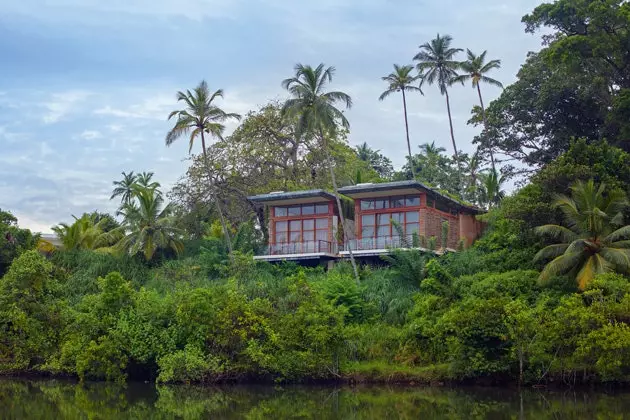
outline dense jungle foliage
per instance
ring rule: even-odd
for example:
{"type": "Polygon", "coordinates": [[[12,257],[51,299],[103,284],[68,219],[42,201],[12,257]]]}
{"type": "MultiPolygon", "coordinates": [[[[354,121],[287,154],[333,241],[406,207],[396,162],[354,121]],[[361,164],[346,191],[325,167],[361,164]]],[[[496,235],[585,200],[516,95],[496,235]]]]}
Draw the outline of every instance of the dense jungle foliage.
{"type": "MultiPolygon", "coordinates": [[[[561,1],[541,5],[523,19],[529,32],[545,26],[545,48],[528,58],[515,82],[485,109],[474,108],[471,123],[485,126],[477,140],[478,154],[446,156],[435,144],[426,144],[397,172],[386,157],[364,145],[352,150],[345,141],[348,125],[333,102],[352,103],[343,92],[322,93],[334,71],[297,65],[295,77],[284,81],[292,97],[284,104],[272,103],[246,116],[232,135],[223,138],[220,122],[237,116],[208,105],[223,92],[210,95],[205,83],[177,97],[187,107],[170,114],[177,119],[166,144],[190,133],[190,145],[200,135],[204,152],[194,158],[189,171],[166,197],[150,173],[128,174],[115,183],[112,198],[121,200],[117,218],[96,212],[55,227],[65,249],[55,251],[19,226],[10,212],[0,213],[0,374],[47,374],[116,381],[139,379],[159,382],[280,381],[346,380],[351,381],[430,381],[463,380],[569,384],[607,381],[630,382],[630,233],[627,194],[630,189],[630,155],[626,152],[630,53],[630,6],[623,1],[561,1]],[[333,270],[257,262],[251,257],[266,243],[266,212],[246,199],[248,195],[276,190],[328,188],[360,182],[405,179],[413,177],[458,198],[486,208],[487,232],[468,249],[439,256],[414,250],[394,250],[381,267],[338,264],[333,270]],[[506,197],[501,188],[501,181],[527,172],[522,187],[506,197]],[[220,139],[206,148],[204,133],[220,139]]],[[[431,84],[431,71],[450,73],[457,69],[438,67],[459,51],[450,51],[450,37],[440,37],[422,46],[416,58],[423,80],[431,84]]],[[[433,79],[444,95],[453,86],[437,75],[433,79]]],[[[411,69],[396,68],[407,76],[411,69]]]]}

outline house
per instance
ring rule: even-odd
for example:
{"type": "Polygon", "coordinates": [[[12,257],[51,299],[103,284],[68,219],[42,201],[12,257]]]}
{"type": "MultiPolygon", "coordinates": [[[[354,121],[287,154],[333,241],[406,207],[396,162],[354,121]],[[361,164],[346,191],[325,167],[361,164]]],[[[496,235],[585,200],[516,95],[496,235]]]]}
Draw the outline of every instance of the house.
{"type": "Polygon", "coordinates": [[[456,249],[462,239],[468,246],[480,235],[483,225],[474,217],[483,210],[463,204],[416,181],[401,181],[376,184],[368,183],[340,188],[339,192],[355,204],[343,209],[346,222],[346,233],[339,232],[339,217],[334,195],[323,190],[314,190],[290,192],[277,192],[249,197],[250,201],[267,207],[269,214],[268,223],[269,243],[264,253],[254,258],[259,260],[272,261],[294,260],[304,264],[320,264],[348,257],[351,249],[356,257],[370,258],[389,252],[393,248],[423,247],[432,238],[440,248],[443,231],[447,230],[447,249],[456,249]]]}
{"type": "MultiPolygon", "coordinates": [[[[320,189],[316,190],[289,192],[274,192],[267,194],[248,197],[250,201],[267,206],[269,213],[268,224],[269,242],[265,252],[254,259],[270,261],[295,260],[312,263],[325,263],[338,257],[339,243],[343,243],[343,235],[338,234],[338,213],[334,195],[320,189]]],[[[352,224],[352,220],[348,219],[348,223],[352,224]]]]}
{"type": "Polygon", "coordinates": [[[437,247],[441,247],[443,233],[446,225],[446,249],[457,249],[461,239],[467,247],[479,236],[483,228],[482,223],[476,220],[476,215],[482,213],[481,209],[463,204],[417,181],[399,181],[384,183],[368,183],[340,188],[340,193],[353,199],[355,204],[356,239],[347,241],[341,253],[342,257],[348,254],[348,246],[358,256],[373,256],[389,252],[390,248],[421,247],[434,238],[437,247]]]}

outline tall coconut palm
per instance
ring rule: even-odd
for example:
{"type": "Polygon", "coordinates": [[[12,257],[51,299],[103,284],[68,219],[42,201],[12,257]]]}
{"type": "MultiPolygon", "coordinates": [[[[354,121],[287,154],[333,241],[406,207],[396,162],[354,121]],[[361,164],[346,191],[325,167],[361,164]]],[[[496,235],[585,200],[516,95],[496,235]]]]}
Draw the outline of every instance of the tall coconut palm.
{"type": "MultiPolygon", "coordinates": [[[[472,87],[476,88],[479,98],[484,126],[487,130],[487,123],[484,104],[480,86],[480,82],[486,83],[492,85],[503,88],[502,83],[495,79],[486,76],[490,71],[501,67],[501,60],[491,60],[486,63],[486,58],[487,50],[477,56],[467,48],[467,60],[461,63],[461,69],[464,73],[456,77],[455,80],[462,83],[472,81],[472,87]]],[[[495,164],[492,148],[490,154],[493,168],[495,164]]]]}
{"type": "Polygon", "coordinates": [[[122,174],[123,177],[122,180],[113,182],[114,189],[110,198],[111,200],[117,197],[121,197],[122,203],[129,203],[131,199],[133,191],[133,187],[137,180],[137,175],[132,171],[128,174],[123,171],[122,174]]]}
{"type": "MultiPolygon", "coordinates": [[[[329,148],[327,140],[329,136],[334,138],[338,130],[338,123],[348,130],[349,123],[342,111],[335,107],[336,103],[341,103],[347,109],[352,106],[352,101],[350,96],[343,92],[337,91],[326,91],[327,84],[332,81],[335,70],[333,66],[325,68],[322,62],[315,68],[308,65],[299,64],[295,65],[295,75],[283,81],[282,85],[292,95],[282,107],[282,114],[297,118],[296,134],[299,136],[304,135],[314,135],[319,137],[326,156],[341,224],[342,231],[347,234],[346,225],[329,148]]],[[[351,247],[348,247],[351,262],[356,280],[359,281],[358,271],[351,247]]]]}
{"type": "Polygon", "coordinates": [[[183,232],[175,227],[174,212],[174,206],[170,203],[164,206],[163,196],[151,188],[135,187],[134,192],[135,203],[123,206],[125,236],[120,240],[116,246],[132,255],[142,252],[146,260],[151,260],[158,249],[170,249],[179,255],[183,250],[183,243],[180,238],[183,232]]]}
{"type": "Polygon", "coordinates": [[[455,81],[458,76],[457,70],[461,67],[461,63],[454,58],[463,49],[451,47],[452,38],[449,34],[442,37],[438,34],[436,38],[420,46],[420,52],[414,56],[414,60],[418,61],[417,68],[422,80],[421,84],[426,82],[430,85],[437,84],[441,94],[446,97],[447,110],[449,122],[451,139],[454,151],[454,156],[458,166],[459,176],[461,179],[461,171],[456,143],[454,134],[448,89],[455,81]]]}
{"type": "Polygon", "coordinates": [[[393,72],[386,76],[382,77],[382,80],[388,83],[388,88],[380,95],[379,100],[383,100],[391,94],[395,92],[401,92],[402,94],[404,117],[409,162],[413,178],[415,179],[415,171],[414,166],[412,163],[412,156],[409,133],[406,98],[406,92],[418,92],[423,93],[420,87],[417,87],[413,84],[420,79],[420,75],[412,75],[413,66],[409,65],[401,66],[394,64],[394,72],[393,72]]]}
{"type": "Polygon", "coordinates": [[[229,253],[232,258],[232,245],[228,227],[223,212],[221,205],[212,185],[212,172],[208,160],[205,139],[206,133],[221,140],[225,127],[222,123],[230,119],[240,120],[240,115],[233,113],[227,113],[213,103],[218,98],[223,98],[223,90],[220,89],[211,94],[205,81],[202,81],[192,92],[188,89],[185,93],[180,91],[177,94],[177,100],[185,104],[185,109],[172,111],[169,115],[168,120],[177,117],[174,127],[166,135],[165,144],[169,146],[182,136],[189,136],[189,152],[191,151],[196,138],[201,137],[203,157],[207,172],[211,195],[216,205],[229,253]]]}
{"type": "Polygon", "coordinates": [[[618,190],[607,191],[604,184],[596,185],[592,179],[586,182],[579,181],[571,187],[572,197],[561,195],[556,198],[554,205],[563,211],[565,226],[555,225],[546,225],[536,228],[537,233],[560,241],[560,243],[548,246],[539,251],[535,257],[536,261],[554,258],[545,267],[540,275],[540,280],[544,281],[555,275],[567,273],[576,280],[579,288],[583,290],[597,274],[615,271],[622,273],[630,273],[630,225],[623,225],[623,210],[629,205],[625,193],[618,190]]]}
{"type": "Polygon", "coordinates": [[[138,174],[137,173],[136,183],[140,186],[144,188],[153,189],[160,193],[162,193],[157,189],[161,186],[159,182],[155,181],[152,181],[154,174],[153,172],[143,172],[138,174]]]}

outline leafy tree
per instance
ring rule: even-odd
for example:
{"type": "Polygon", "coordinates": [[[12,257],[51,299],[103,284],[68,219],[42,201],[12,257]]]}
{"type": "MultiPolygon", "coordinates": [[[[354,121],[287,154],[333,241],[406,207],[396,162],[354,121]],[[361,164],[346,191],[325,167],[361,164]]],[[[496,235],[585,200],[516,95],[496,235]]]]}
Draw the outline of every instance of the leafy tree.
{"type": "Polygon", "coordinates": [[[390,159],[380,153],[380,150],[374,150],[365,142],[355,148],[359,159],[369,164],[372,169],[377,172],[380,177],[384,179],[391,179],[393,172],[393,167],[390,159]]]}
{"type": "MultiPolygon", "coordinates": [[[[630,25],[630,6],[622,0],[585,1],[562,0],[551,3],[543,3],[523,18],[528,33],[544,28],[543,42],[545,46],[539,53],[531,54],[517,75],[518,81],[507,87],[499,98],[491,103],[486,111],[487,129],[475,140],[485,148],[492,147],[500,152],[529,166],[528,173],[548,163],[567,150],[573,138],[583,138],[589,143],[605,138],[614,145],[628,149],[627,134],[629,125],[627,115],[630,84],[628,29],[630,25]]],[[[516,166],[510,166],[513,173],[524,172],[516,166]]]]}
{"type": "MultiPolygon", "coordinates": [[[[450,131],[454,154],[455,159],[459,165],[458,151],[455,140],[448,92],[448,88],[457,81],[458,72],[462,64],[454,59],[457,54],[463,50],[459,48],[451,48],[452,37],[449,34],[442,37],[438,34],[436,38],[420,46],[420,52],[414,56],[414,60],[418,61],[417,68],[421,75],[422,83],[437,84],[441,94],[446,97],[447,110],[449,121],[450,131]]],[[[461,170],[459,169],[460,175],[461,178],[461,170]]]]}
{"type": "Polygon", "coordinates": [[[51,275],[54,266],[36,251],[31,250],[23,253],[15,260],[4,277],[0,278],[0,373],[15,373],[32,371],[41,369],[44,359],[52,354],[56,349],[58,335],[62,322],[58,297],[58,284],[51,275]]]}
{"type": "MultiPolygon", "coordinates": [[[[401,66],[394,64],[394,72],[393,72],[386,76],[382,77],[382,80],[388,83],[388,88],[380,95],[379,100],[383,100],[391,94],[397,92],[402,92],[403,107],[408,153],[409,162],[412,162],[412,156],[407,117],[406,91],[411,92],[419,92],[423,95],[421,88],[417,87],[413,84],[420,79],[420,75],[412,75],[413,66],[409,65],[401,66]]],[[[415,180],[415,173],[413,165],[411,165],[412,176],[415,180]]]]}
{"type": "MultiPolygon", "coordinates": [[[[209,146],[207,155],[213,175],[213,184],[216,194],[224,205],[226,219],[234,226],[250,221],[254,212],[261,230],[266,234],[267,221],[264,207],[256,205],[247,199],[248,196],[282,190],[330,189],[331,185],[326,157],[317,136],[296,136],[296,117],[282,116],[282,106],[274,101],[248,114],[230,136],[209,146]]],[[[207,185],[207,173],[203,157],[194,157],[185,175],[178,181],[170,192],[170,196],[178,205],[183,226],[195,237],[203,236],[204,224],[213,222],[207,185]]],[[[336,138],[327,139],[338,184],[345,185],[352,183],[358,171],[365,182],[379,180],[378,170],[385,173],[391,170],[391,163],[383,156],[375,152],[372,164],[360,159],[356,151],[347,144],[344,130],[338,130],[336,138]]]]}
{"type": "MultiPolygon", "coordinates": [[[[339,196],[336,178],[327,140],[327,136],[334,138],[338,130],[339,122],[344,128],[349,129],[349,123],[344,114],[334,105],[338,102],[342,102],[348,109],[352,104],[351,97],[344,92],[336,91],[325,92],[326,85],[331,81],[335,70],[333,66],[325,69],[323,63],[314,68],[308,65],[296,64],[295,69],[295,77],[285,79],[282,83],[283,87],[289,91],[291,98],[286,101],[283,107],[283,113],[298,118],[297,135],[316,135],[320,138],[326,157],[336,199],[341,224],[343,232],[347,232],[345,220],[339,196]]],[[[348,249],[356,280],[359,281],[358,273],[352,250],[348,249]]]]}
{"type": "MultiPolygon", "coordinates": [[[[189,153],[191,150],[197,137],[201,137],[202,147],[202,152],[208,176],[208,182],[212,183],[212,174],[208,160],[205,139],[206,132],[214,137],[221,139],[225,128],[223,122],[229,119],[235,119],[240,120],[240,115],[233,113],[227,113],[212,102],[216,99],[223,98],[223,91],[220,89],[211,94],[205,81],[202,81],[193,91],[187,90],[186,93],[179,91],[176,100],[185,102],[185,109],[173,111],[169,114],[168,119],[177,118],[174,126],[168,133],[165,140],[166,145],[170,146],[174,141],[183,136],[189,135],[189,153]]],[[[226,223],[221,204],[214,193],[214,187],[210,185],[211,190],[224,232],[230,255],[232,251],[232,246],[228,227],[226,223]]]]}
{"type": "MultiPolygon", "coordinates": [[[[484,104],[481,92],[480,83],[481,82],[503,88],[503,85],[497,80],[485,75],[492,70],[500,68],[501,64],[501,60],[491,60],[486,63],[486,58],[487,50],[479,55],[475,55],[471,50],[467,49],[467,60],[461,63],[462,74],[456,77],[456,80],[464,83],[469,81],[472,82],[472,87],[477,89],[481,110],[484,127],[487,127],[487,122],[484,104]]],[[[495,167],[494,155],[492,149],[489,150],[493,168],[495,167]]]]}
{"type": "Polygon", "coordinates": [[[619,190],[606,191],[605,184],[596,185],[592,179],[586,182],[579,181],[571,187],[572,197],[558,196],[554,204],[563,211],[566,226],[552,225],[544,225],[537,228],[537,233],[561,240],[560,244],[550,245],[540,250],[534,259],[539,260],[554,258],[545,267],[540,276],[540,281],[548,281],[553,275],[569,273],[577,282],[582,291],[593,279],[596,275],[614,271],[628,274],[630,267],[630,226],[623,226],[623,211],[628,205],[625,193],[619,190]]]}
{"type": "MultiPolygon", "coordinates": [[[[458,186],[457,171],[453,160],[444,154],[445,149],[436,145],[432,142],[419,145],[420,153],[414,155],[412,161],[415,168],[415,172],[418,180],[435,188],[443,189],[455,194],[459,190],[458,186]]],[[[408,165],[404,165],[401,173],[397,173],[397,178],[409,179],[411,172],[408,165]]]]}
{"type": "Polygon", "coordinates": [[[491,103],[486,110],[487,128],[474,140],[481,148],[487,150],[491,149],[496,150],[511,160],[525,163],[527,167],[508,166],[506,169],[513,174],[530,173],[551,161],[569,149],[572,138],[584,138],[591,142],[601,137],[601,129],[606,113],[604,108],[605,87],[594,77],[584,72],[574,73],[561,64],[550,64],[548,58],[549,52],[544,50],[539,53],[531,54],[517,74],[518,81],[504,89],[500,97],[491,103]]]}
{"type": "Polygon", "coordinates": [[[17,219],[14,215],[7,211],[0,210],[0,278],[7,271],[13,260],[19,256],[23,252],[27,250],[32,249],[36,246],[38,238],[28,230],[19,228],[17,219]]]}
{"type": "Polygon", "coordinates": [[[124,222],[123,227],[126,235],[117,243],[117,247],[124,250],[133,256],[141,251],[147,261],[153,258],[157,250],[171,250],[178,256],[183,250],[183,244],[181,240],[181,231],[175,227],[174,212],[174,206],[171,202],[165,206],[162,196],[153,189],[135,186],[134,191],[135,200],[132,205],[123,206],[124,222]]]}

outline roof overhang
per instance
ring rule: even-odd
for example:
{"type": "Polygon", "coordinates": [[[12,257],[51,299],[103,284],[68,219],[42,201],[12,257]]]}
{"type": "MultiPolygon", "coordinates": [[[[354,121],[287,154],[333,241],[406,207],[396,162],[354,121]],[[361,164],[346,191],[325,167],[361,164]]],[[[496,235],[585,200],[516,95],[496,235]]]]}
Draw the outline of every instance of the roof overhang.
{"type": "Polygon", "coordinates": [[[248,197],[248,200],[257,203],[274,206],[279,205],[308,204],[334,201],[335,199],[334,195],[326,191],[320,189],[318,190],[312,190],[289,192],[281,192],[258,195],[248,197]]]}
{"type": "Polygon", "coordinates": [[[470,213],[479,214],[484,212],[482,209],[464,204],[433,189],[417,181],[394,181],[396,182],[359,184],[340,188],[338,192],[354,199],[378,197],[383,197],[395,195],[406,195],[424,193],[440,198],[450,203],[459,209],[462,209],[470,213]]]}

